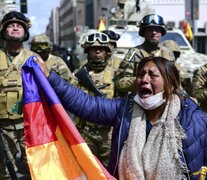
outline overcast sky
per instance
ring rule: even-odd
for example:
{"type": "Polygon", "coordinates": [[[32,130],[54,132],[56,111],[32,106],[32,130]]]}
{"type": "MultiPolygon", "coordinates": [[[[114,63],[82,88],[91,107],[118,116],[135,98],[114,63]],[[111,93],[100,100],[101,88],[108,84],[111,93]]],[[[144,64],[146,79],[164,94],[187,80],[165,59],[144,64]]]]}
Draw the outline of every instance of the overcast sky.
{"type": "Polygon", "coordinates": [[[49,21],[49,18],[51,14],[52,9],[59,6],[60,2],[60,0],[46,0],[48,1],[42,0],[27,0],[28,8],[28,14],[24,14],[28,17],[29,17],[32,22],[32,28],[30,29],[30,33],[31,37],[36,34],[40,34],[45,32],[46,27],[49,21]]]}

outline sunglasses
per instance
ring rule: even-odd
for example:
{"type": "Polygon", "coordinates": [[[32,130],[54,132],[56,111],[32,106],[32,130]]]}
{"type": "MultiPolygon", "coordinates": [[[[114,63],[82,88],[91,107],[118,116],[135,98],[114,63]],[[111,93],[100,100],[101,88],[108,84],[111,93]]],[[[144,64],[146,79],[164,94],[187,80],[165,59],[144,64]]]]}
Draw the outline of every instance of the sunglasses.
{"type": "Polygon", "coordinates": [[[164,22],[162,17],[158,15],[149,15],[143,18],[141,23],[145,25],[146,24],[151,24],[164,25],[164,22]]]}
{"type": "Polygon", "coordinates": [[[96,33],[92,34],[88,36],[87,35],[86,42],[89,43],[93,43],[97,40],[101,43],[108,43],[109,42],[109,38],[106,34],[102,33],[96,33]]]}
{"type": "Polygon", "coordinates": [[[50,44],[46,43],[36,43],[32,44],[32,49],[35,50],[44,50],[50,48],[50,44]]]}

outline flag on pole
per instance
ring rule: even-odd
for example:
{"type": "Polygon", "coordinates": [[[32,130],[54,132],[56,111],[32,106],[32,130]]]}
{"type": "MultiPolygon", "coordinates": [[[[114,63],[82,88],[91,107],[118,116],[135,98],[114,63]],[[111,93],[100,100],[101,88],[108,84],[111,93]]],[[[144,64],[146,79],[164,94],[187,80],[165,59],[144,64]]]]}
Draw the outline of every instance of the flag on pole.
{"type": "Polygon", "coordinates": [[[190,25],[188,21],[186,21],[184,25],[184,33],[186,37],[189,41],[192,41],[193,39],[193,33],[190,25]]]}
{"type": "Polygon", "coordinates": [[[41,69],[33,60],[34,55],[27,60],[22,69],[23,91],[23,101],[24,123],[24,133],[25,137],[26,153],[32,179],[37,180],[67,180],[83,179],[106,180],[114,180],[115,178],[111,176],[98,160],[93,154],[79,133],[72,121],[67,114],[54,91],[47,80],[41,69]]]}
{"type": "Polygon", "coordinates": [[[104,19],[101,18],[99,22],[98,32],[99,30],[99,32],[102,31],[106,30],[106,25],[105,27],[104,19]]]}

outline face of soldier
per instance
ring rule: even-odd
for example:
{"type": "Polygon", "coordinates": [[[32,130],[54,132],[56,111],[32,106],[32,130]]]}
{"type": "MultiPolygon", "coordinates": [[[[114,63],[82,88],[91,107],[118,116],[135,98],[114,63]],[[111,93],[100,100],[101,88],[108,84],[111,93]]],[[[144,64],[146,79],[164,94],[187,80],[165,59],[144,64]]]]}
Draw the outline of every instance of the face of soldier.
{"type": "Polygon", "coordinates": [[[89,58],[97,61],[106,59],[107,55],[106,49],[103,47],[97,47],[99,46],[95,47],[96,46],[92,47],[91,47],[88,52],[88,54],[89,58]]]}
{"type": "Polygon", "coordinates": [[[44,61],[47,61],[48,57],[49,57],[50,51],[49,49],[45,49],[47,50],[43,50],[40,52],[35,52],[39,54],[44,61]]]}
{"type": "Polygon", "coordinates": [[[136,79],[137,87],[137,92],[142,99],[147,98],[151,96],[159,93],[164,91],[164,80],[158,68],[154,62],[150,61],[145,64],[145,65],[139,72],[136,79]]]}
{"type": "Polygon", "coordinates": [[[25,31],[22,25],[18,23],[14,22],[10,24],[9,24],[6,29],[6,34],[10,37],[20,39],[24,37],[25,33],[25,31]]]}
{"type": "Polygon", "coordinates": [[[155,27],[151,26],[149,28],[148,26],[145,30],[144,35],[145,35],[145,39],[151,42],[155,43],[159,43],[161,38],[162,34],[161,28],[159,27],[153,26],[155,27]]]}

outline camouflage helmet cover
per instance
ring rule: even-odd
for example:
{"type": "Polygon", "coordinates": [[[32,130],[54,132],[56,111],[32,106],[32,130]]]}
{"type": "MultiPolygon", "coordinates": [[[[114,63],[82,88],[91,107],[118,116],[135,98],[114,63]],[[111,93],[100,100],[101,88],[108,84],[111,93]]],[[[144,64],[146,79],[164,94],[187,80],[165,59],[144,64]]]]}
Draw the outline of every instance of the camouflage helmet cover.
{"type": "Polygon", "coordinates": [[[174,52],[179,52],[179,54],[181,50],[180,49],[178,45],[175,41],[171,40],[166,40],[162,42],[162,44],[163,46],[168,48],[174,52]]]}
{"type": "Polygon", "coordinates": [[[82,46],[84,49],[84,53],[88,53],[88,50],[93,47],[103,47],[105,48],[107,52],[111,53],[111,50],[109,42],[110,41],[108,36],[106,34],[98,32],[90,34],[86,37],[84,45],[82,46]],[[89,37],[92,37],[93,38],[92,42],[91,39],[89,42],[89,37]]]}
{"type": "Polygon", "coordinates": [[[14,22],[16,22],[22,25],[25,31],[25,36],[23,40],[23,41],[27,41],[29,38],[29,33],[28,29],[31,27],[31,23],[30,20],[21,13],[16,11],[12,11],[8,13],[4,15],[4,16],[1,22],[0,31],[2,39],[6,39],[5,29],[6,29],[8,25],[14,22]]]}
{"type": "Polygon", "coordinates": [[[175,41],[171,40],[166,40],[162,42],[162,46],[163,46],[171,50],[173,53],[176,59],[179,57],[180,57],[181,51],[178,45],[175,41]]]}
{"type": "Polygon", "coordinates": [[[43,48],[38,50],[52,49],[52,43],[49,38],[49,37],[44,34],[41,34],[39,35],[34,36],[31,42],[31,50],[36,52],[37,50],[37,45],[41,44],[45,44],[47,45],[43,48]]]}
{"type": "Polygon", "coordinates": [[[144,16],[141,21],[137,23],[137,25],[140,29],[139,30],[139,35],[143,37],[144,37],[144,31],[147,29],[145,28],[152,27],[159,27],[161,28],[162,36],[165,35],[166,31],[166,30],[163,18],[159,15],[155,14],[150,14],[145,16],[144,16]]]}

